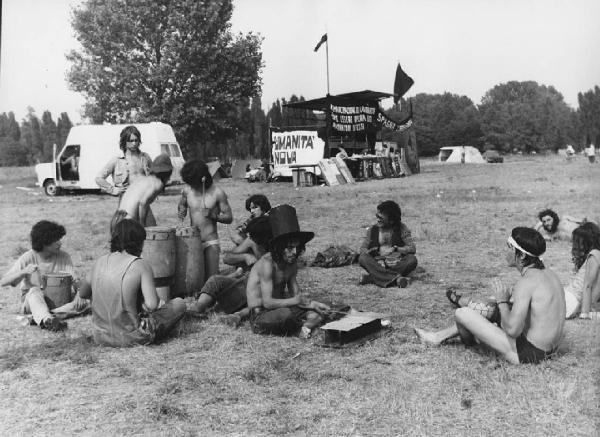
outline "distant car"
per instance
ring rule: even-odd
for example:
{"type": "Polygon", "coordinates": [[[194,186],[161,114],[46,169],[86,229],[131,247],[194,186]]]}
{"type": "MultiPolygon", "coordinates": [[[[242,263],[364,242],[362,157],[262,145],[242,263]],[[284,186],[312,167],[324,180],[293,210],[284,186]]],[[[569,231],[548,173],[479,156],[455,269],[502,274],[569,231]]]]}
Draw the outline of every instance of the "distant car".
{"type": "Polygon", "coordinates": [[[503,163],[503,157],[495,150],[489,150],[485,152],[484,151],[483,156],[487,163],[503,163]]]}

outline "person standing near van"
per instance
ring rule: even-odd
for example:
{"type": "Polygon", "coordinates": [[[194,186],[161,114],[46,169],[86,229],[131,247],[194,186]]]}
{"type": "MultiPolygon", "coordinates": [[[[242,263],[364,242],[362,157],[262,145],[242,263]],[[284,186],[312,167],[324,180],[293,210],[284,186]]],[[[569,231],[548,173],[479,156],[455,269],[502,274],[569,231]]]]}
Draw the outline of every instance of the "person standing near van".
{"type": "Polygon", "coordinates": [[[140,176],[146,176],[149,174],[152,161],[148,154],[140,150],[141,139],[141,135],[138,129],[134,126],[127,126],[121,132],[119,146],[123,153],[122,156],[113,157],[103,168],[96,178],[97,185],[105,192],[115,196],[120,196],[135,179],[140,176]],[[108,176],[112,176],[112,184],[107,181],[108,176]]]}

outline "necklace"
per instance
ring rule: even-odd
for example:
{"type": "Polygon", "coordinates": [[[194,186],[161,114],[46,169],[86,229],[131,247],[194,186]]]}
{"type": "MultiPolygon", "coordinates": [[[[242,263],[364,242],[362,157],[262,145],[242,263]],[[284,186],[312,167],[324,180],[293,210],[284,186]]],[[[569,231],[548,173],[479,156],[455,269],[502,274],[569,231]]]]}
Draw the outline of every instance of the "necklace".
{"type": "Polygon", "coordinates": [[[531,265],[530,265],[523,267],[523,268],[520,273],[521,273],[522,278],[523,277],[527,271],[531,268],[533,268],[533,266],[531,265]]]}

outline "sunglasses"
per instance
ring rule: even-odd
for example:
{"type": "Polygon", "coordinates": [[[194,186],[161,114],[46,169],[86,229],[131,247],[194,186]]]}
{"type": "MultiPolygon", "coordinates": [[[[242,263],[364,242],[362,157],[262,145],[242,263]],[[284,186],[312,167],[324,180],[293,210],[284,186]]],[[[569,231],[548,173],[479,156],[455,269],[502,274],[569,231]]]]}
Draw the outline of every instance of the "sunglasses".
{"type": "Polygon", "coordinates": [[[132,140],[130,139],[125,142],[130,143],[140,143],[140,141],[141,140],[137,139],[132,140]]]}

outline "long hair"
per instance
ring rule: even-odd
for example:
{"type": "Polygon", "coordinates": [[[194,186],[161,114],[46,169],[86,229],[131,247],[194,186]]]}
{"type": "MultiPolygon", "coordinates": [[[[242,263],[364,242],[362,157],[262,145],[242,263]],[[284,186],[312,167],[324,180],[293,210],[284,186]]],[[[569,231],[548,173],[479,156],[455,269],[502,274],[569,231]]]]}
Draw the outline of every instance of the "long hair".
{"type": "Polygon", "coordinates": [[[132,134],[135,134],[138,138],[141,145],[142,137],[141,139],[141,134],[138,129],[134,126],[131,125],[126,127],[121,131],[120,135],[119,148],[123,151],[124,155],[126,151],[126,144],[132,134]]]}
{"type": "Polygon", "coordinates": [[[110,246],[110,252],[116,252],[125,251],[131,255],[136,256],[140,256],[142,251],[144,242],[146,238],[146,232],[143,226],[135,220],[129,219],[124,219],[115,225],[111,235],[110,246]]]}
{"type": "Polygon", "coordinates": [[[538,217],[541,222],[544,216],[549,216],[553,219],[553,223],[551,227],[550,232],[554,233],[556,230],[558,226],[559,222],[559,218],[557,214],[557,213],[550,209],[546,209],[540,212],[539,211],[538,217]]]}
{"type": "Polygon", "coordinates": [[[204,161],[193,159],[186,162],[183,166],[180,173],[183,181],[194,189],[197,190],[202,190],[204,181],[204,188],[207,189],[211,187],[213,183],[213,180],[207,165],[204,161]]]}
{"type": "Polygon", "coordinates": [[[265,249],[268,249],[270,240],[272,239],[272,235],[271,228],[269,220],[267,216],[261,216],[252,219],[248,224],[246,229],[251,239],[258,245],[265,249]]]}
{"type": "MultiPolygon", "coordinates": [[[[285,236],[271,241],[270,245],[269,250],[274,261],[278,263],[283,262],[283,253],[287,246],[290,242],[295,240],[297,238],[285,236]]],[[[296,248],[297,252],[297,257],[304,253],[305,249],[305,244],[301,240],[300,243],[296,248]]]]}
{"type": "Polygon", "coordinates": [[[401,222],[401,209],[399,205],[395,202],[391,200],[387,200],[377,205],[377,210],[384,214],[388,216],[392,223],[394,227],[400,226],[401,222]]]}
{"type": "Polygon", "coordinates": [[[594,249],[600,250],[600,228],[594,223],[590,222],[586,222],[574,230],[572,234],[572,258],[577,270],[581,268],[590,252],[594,249]]]}
{"type": "Polygon", "coordinates": [[[37,252],[41,252],[45,247],[57,241],[58,241],[66,235],[65,227],[55,222],[44,220],[42,220],[33,225],[30,234],[32,249],[37,252]]]}
{"type": "Polygon", "coordinates": [[[268,212],[271,208],[270,202],[268,201],[267,197],[261,194],[254,194],[246,199],[245,204],[246,211],[250,211],[250,207],[253,202],[257,206],[262,210],[263,214],[268,212]]]}
{"type": "Polygon", "coordinates": [[[514,240],[525,250],[533,255],[533,256],[524,253],[516,248],[514,249],[516,253],[523,256],[523,266],[525,267],[531,265],[536,268],[540,269],[544,269],[545,267],[542,261],[539,257],[546,251],[546,243],[542,235],[534,229],[526,227],[517,227],[512,230],[511,235],[514,240]]]}

